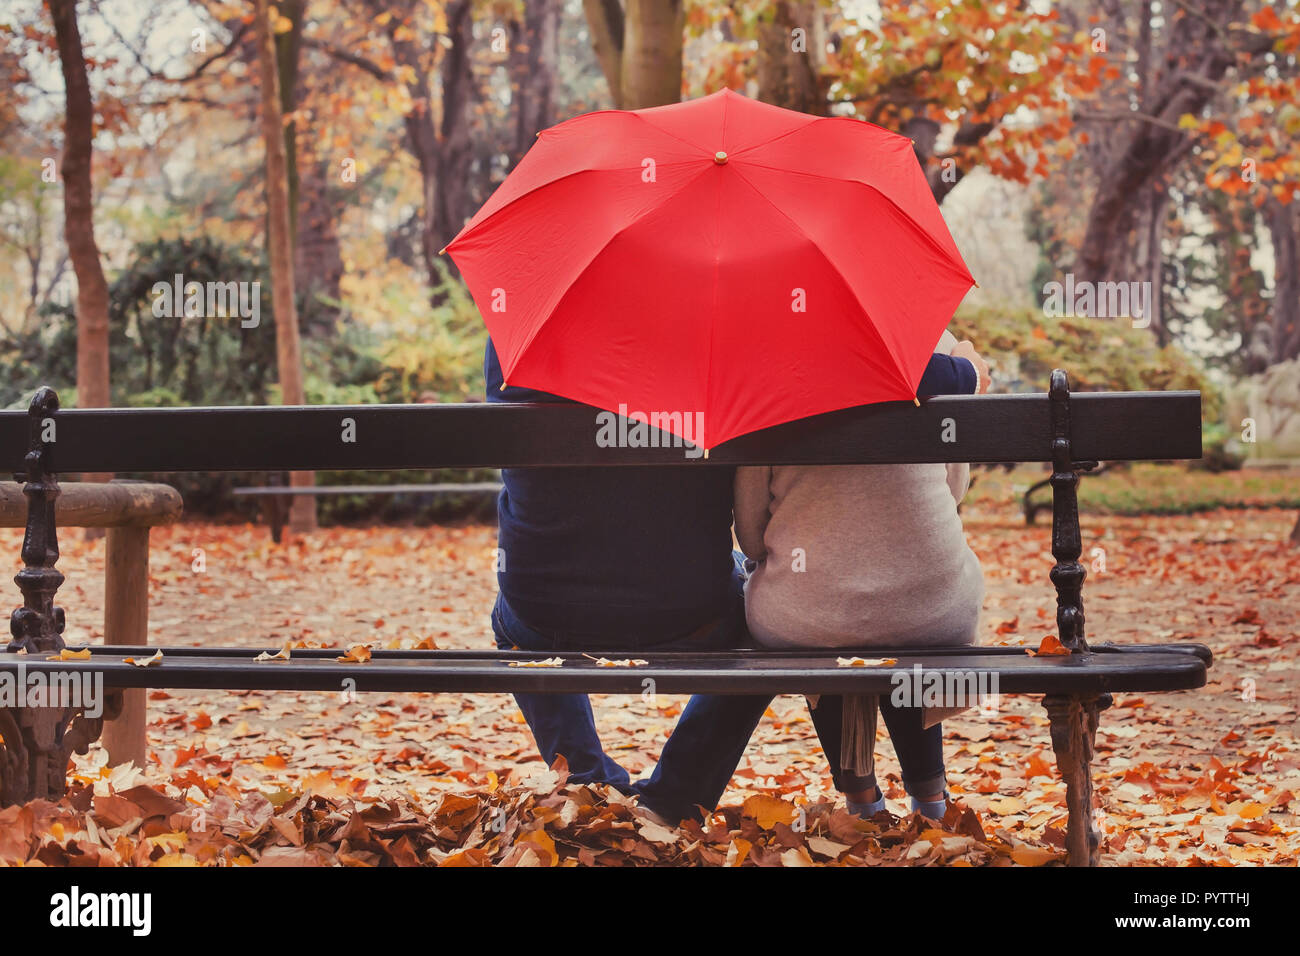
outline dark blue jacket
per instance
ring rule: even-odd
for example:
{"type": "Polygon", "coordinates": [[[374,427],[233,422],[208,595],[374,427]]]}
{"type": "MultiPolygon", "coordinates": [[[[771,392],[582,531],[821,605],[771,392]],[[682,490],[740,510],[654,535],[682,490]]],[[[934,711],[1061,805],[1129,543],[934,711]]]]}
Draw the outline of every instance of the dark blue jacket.
{"type": "MultiPolygon", "coordinates": [[[[687,634],[725,614],[733,569],[731,535],[734,467],[712,466],[696,468],[619,467],[503,469],[503,489],[498,500],[499,538],[504,567],[498,574],[499,590],[519,619],[540,632],[599,639],[602,646],[653,644],[687,634]]],[[[931,360],[917,390],[920,395],[974,393],[976,373],[969,361],[936,354],[931,360]]],[[[486,399],[490,402],[567,402],[556,395],[513,386],[501,389],[503,376],[494,346],[489,340],[485,356],[486,399]]]]}

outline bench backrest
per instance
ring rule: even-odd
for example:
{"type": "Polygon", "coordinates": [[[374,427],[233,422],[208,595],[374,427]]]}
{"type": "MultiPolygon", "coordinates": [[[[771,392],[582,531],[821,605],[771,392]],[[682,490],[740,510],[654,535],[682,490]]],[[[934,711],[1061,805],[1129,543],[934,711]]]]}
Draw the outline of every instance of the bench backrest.
{"type": "Polygon", "coordinates": [[[40,389],[27,412],[0,412],[0,467],[22,475],[28,508],[18,583],[25,603],[11,616],[12,648],[37,653],[61,649],[64,615],[53,599],[64,577],[54,567],[58,557],[56,525],[57,472],[308,470],[473,467],[652,465],[701,467],[749,464],[794,464],[1052,461],[1054,583],[1058,594],[1058,640],[1074,653],[1087,653],[1081,592],[1085,577],[1076,499],[1077,471],[1095,460],[1175,459],[1200,457],[1199,392],[1069,394],[1065,372],[1055,370],[1048,395],[937,397],[921,404],[893,403],[848,409],[790,423],[734,439],[699,458],[660,430],[619,428],[613,417],[582,405],[452,405],[60,410],[53,390],[40,389]]]}
{"type": "MultiPolygon", "coordinates": [[[[141,472],[424,469],[460,467],[679,465],[698,467],[750,464],[865,464],[943,462],[1051,462],[1054,439],[1066,437],[1074,460],[1158,460],[1201,457],[1199,392],[1165,392],[1032,394],[934,397],[921,403],[895,402],[836,411],[742,436],[710,450],[707,458],[685,454],[681,441],[657,429],[642,429],[648,448],[597,440],[610,435],[610,416],[585,405],[470,404],[126,409],[70,409],[49,413],[54,424],[45,467],[54,472],[141,472]],[[1055,422],[1065,414],[1064,436],[1055,422]]],[[[0,471],[20,473],[29,447],[29,413],[0,411],[0,471]]]]}

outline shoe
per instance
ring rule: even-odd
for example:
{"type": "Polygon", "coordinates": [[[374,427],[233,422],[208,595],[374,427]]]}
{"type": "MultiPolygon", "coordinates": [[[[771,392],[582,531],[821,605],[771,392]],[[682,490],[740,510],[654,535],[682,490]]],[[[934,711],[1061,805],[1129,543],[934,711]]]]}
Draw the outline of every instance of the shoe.
{"type": "Polygon", "coordinates": [[[670,822],[659,814],[639,802],[631,807],[633,815],[670,830],[676,830],[678,825],[670,822]]]}
{"type": "Polygon", "coordinates": [[[914,812],[919,812],[926,818],[938,821],[942,820],[951,801],[951,795],[945,788],[942,800],[930,802],[922,801],[915,797],[911,798],[911,807],[914,812]]]}
{"type": "Polygon", "coordinates": [[[876,789],[877,798],[870,802],[862,802],[847,800],[848,811],[864,819],[868,819],[886,810],[885,799],[878,785],[876,789]]]}

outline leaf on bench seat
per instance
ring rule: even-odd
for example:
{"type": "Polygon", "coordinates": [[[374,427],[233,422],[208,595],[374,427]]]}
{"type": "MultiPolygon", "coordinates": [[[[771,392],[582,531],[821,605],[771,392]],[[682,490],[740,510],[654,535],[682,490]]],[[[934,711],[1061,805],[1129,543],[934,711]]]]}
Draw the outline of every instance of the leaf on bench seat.
{"type": "Polygon", "coordinates": [[[132,657],[125,657],[123,662],[139,667],[145,667],[160,663],[163,658],[163,653],[161,649],[149,658],[143,659],[139,659],[132,657]]]}
{"type": "Polygon", "coordinates": [[[290,646],[287,642],[278,653],[273,655],[266,652],[259,653],[254,659],[255,662],[278,661],[286,661],[290,660],[290,646]]]}
{"type": "Polygon", "coordinates": [[[73,650],[65,647],[56,655],[48,656],[45,660],[52,661],[83,660],[88,660],[92,657],[89,647],[78,650],[73,650]]]}
{"type": "Polygon", "coordinates": [[[584,652],[583,656],[595,662],[598,666],[607,667],[631,667],[648,666],[648,661],[639,659],[627,659],[613,660],[602,657],[598,658],[584,652]]]}
{"type": "Polygon", "coordinates": [[[893,658],[862,658],[858,657],[844,658],[836,658],[837,666],[842,667],[866,667],[891,666],[897,663],[897,659],[893,658]]]}
{"type": "Polygon", "coordinates": [[[550,658],[538,661],[507,661],[508,666],[517,667],[560,667],[563,663],[563,658],[559,657],[550,658]]]}
{"type": "Polygon", "coordinates": [[[370,645],[365,643],[353,643],[348,645],[344,655],[337,657],[336,660],[343,663],[365,663],[371,660],[372,652],[370,645]]]}
{"type": "Polygon", "coordinates": [[[1072,652],[1061,643],[1055,634],[1048,634],[1043,638],[1037,651],[1027,648],[1026,653],[1030,656],[1041,656],[1070,655],[1072,652]]]}

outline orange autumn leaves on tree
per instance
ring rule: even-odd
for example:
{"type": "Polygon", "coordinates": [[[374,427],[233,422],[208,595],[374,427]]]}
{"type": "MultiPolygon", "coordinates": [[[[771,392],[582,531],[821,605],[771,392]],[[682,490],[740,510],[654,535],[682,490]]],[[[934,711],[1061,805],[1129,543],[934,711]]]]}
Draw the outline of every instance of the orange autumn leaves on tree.
{"type": "Polygon", "coordinates": [[[1292,63],[1300,52],[1300,11],[1293,7],[1280,11],[1265,5],[1250,16],[1248,23],[1231,25],[1231,30],[1246,35],[1261,35],[1272,39],[1272,55],[1279,64],[1292,61],[1291,69],[1267,69],[1240,79],[1220,92],[1213,109],[1202,115],[1184,114],[1177,124],[1198,137],[1206,185],[1233,195],[1244,194],[1258,207],[1271,195],[1284,204],[1290,204],[1300,189],[1300,155],[1294,148],[1300,133],[1300,77],[1292,63]]]}
{"type": "MultiPolygon", "coordinates": [[[[951,168],[955,179],[979,165],[999,176],[1025,183],[1032,175],[1046,175],[1052,162],[1072,155],[1070,103],[1096,90],[1103,72],[1117,69],[1093,50],[1087,34],[1070,34],[1054,10],[1042,15],[1017,6],[927,0],[909,5],[884,5],[870,16],[827,9],[830,46],[822,71],[828,91],[828,111],[835,115],[852,115],[917,138],[932,184],[950,182],[939,174],[951,168]],[[919,124],[954,128],[954,140],[946,150],[934,153],[911,128],[919,124]]],[[[695,30],[724,26],[737,40],[718,44],[704,83],[706,90],[741,85],[753,74],[753,37],[771,9],[754,0],[712,10],[696,6],[688,22],[695,30]]]]}

